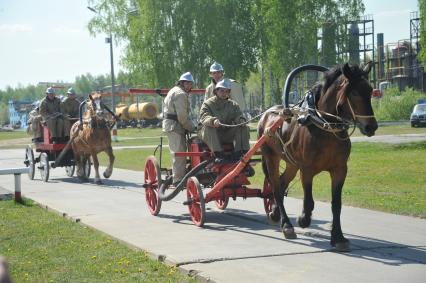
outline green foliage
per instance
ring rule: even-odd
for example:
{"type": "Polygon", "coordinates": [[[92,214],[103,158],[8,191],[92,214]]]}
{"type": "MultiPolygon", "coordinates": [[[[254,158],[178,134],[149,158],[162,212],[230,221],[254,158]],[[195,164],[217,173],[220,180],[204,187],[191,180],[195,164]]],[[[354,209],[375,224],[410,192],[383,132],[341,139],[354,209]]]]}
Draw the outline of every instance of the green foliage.
{"type": "Polygon", "coordinates": [[[25,87],[21,85],[18,85],[18,87],[14,88],[8,86],[5,90],[0,90],[0,103],[8,104],[9,100],[17,100],[30,101],[34,101],[43,97],[44,97],[45,87],[46,86],[39,86],[29,85],[25,87]]]}
{"type": "Polygon", "coordinates": [[[77,76],[75,80],[75,89],[78,94],[82,94],[85,95],[89,94],[93,91],[101,90],[105,87],[107,86],[111,86],[111,77],[109,74],[105,75],[101,75],[95,76],[89,73],[88,73],[84,75],[77,76]]]}
{"type": "MultiPolygon", "coordinates": [[[[175,82],[180,73],[188,70],[192,72],[199,87],[203,87],[207,81],[209,65],[214,61],[222,63],[226,71],[226,76],[245,82],[258,65],[258,62],[271,69],[269,80],[273,82],[273,91],[279,100],[279,84],[283,79],[285,74],[298,65],[317,62],[317,30],[326,23],[337,26],[358,15],[363,11],[364,7],[361,0],[347,0],[343,1],[327,0],[316,1],[312,0],[280,1],[276,0],[198,0],[194,1],[184,0],[135,0],[129,5],[123,0],[92,0],[88,1],[98,12],[89,24],[89,29],[92,33],[105,32],[113,32],[119,40],[127,40],[128,44],[122,61],[134,77],[149,87],[170,86],[175,82]]],[[[337,42],[338,33],[330,32],[331,42],[337,42]]],[[[335,50],[334,45],[326,50],[335,50]]]]}
{"type": "Polygon", "coordinates": [[[391,88],[386,90],[385,95],[380,99],[373,99],[372,104],[376,119],[384,121],[388,121],[409,120],[412,111],[414,106],[417,102],[417,100],[425,96],[425,94],[419,91],[416,91],[411,88],[406,88],[402,93],[396,88],[391,88]]]}
{"type": "MultiPolygon", "coordinates": [[[[420,44],[422,47],[426,46],[426,0],[418,0],[420,23],[420,44]]],[[[426,49],[421,47],[420,52],[420,59],[423,65],[426,65],[426,49]]]]}
{"type": "Polygon", "coordinates": [[[0,125],[2,125],[9,122],[8,120],[9,116],[7,104],[3,102],[0,102],[0,125]]]}

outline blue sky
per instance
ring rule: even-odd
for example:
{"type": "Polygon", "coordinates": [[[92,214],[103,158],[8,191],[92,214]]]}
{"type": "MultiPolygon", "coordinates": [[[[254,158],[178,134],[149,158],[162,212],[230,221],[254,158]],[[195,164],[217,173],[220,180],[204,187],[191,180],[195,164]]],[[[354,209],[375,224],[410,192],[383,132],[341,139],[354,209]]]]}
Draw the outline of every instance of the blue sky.
{"type": "MultiPolygon", "coordinates": [[[[93,14],[87,7],[87,0],[0,0],[0,89],[5,89],[7,85],[14,87],[20,85],[35,84],[42,81],[54,82],[58,80],[66,82],[73,82],[76,76],[90,72],[94,75],[110,73],[109,46],[104,42],[105,35],[90,36],[86,26],[93,14]]],[[[385,43],[409,38],[409,26],[410,12],[418,10],[418,0],[364,0],[366,8],[366,14],[372,14],[375,22],[375,33],[384,32],[385,43]]],[[[115,66],[116,74],[119,69],[120,47],[116,47],[114,51],[115,66]]]]}

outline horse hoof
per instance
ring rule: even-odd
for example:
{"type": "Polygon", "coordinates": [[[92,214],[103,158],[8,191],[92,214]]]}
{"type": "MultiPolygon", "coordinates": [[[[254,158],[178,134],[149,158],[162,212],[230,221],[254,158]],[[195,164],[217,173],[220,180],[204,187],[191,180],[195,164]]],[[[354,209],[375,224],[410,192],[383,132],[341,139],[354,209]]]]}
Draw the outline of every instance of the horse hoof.
{"type": "Polygon", "coordinates": [[[275,223],[278,223],[280,221],[280,217],[279,213],[274,213],[274,211],[268,214],[268,218],[275,223]]]}
{"type": "Polygon", "coordinates": [[[347,242],[340,242],[335,244],[335,250],[338,252],[350,252],[350,245],[349,241],[347,242]]]}
{"type": "Polygon", "coordinates": [[[111,177],[111,174],[106,174],[105,172],[101,175],[104,175],[105,179],[109,179],[107,178],[111,177]]]}
{"type": "Polygon", "coordinates": [[[268,224],[273,225],[277,225],[279,223],[279,219],[274,219],[277,217],[274,217],[273,213],[268,213],[267,216],[267,220],[268,224]]]}
{"type": "Polygon", "coordinates": [[[267,223],[270,225],[275,225],[273,226],[278,225],[279,221],[275,221],[268,216],[270,215],[267,215],[267,223]]]}
{"type": "Polygon", "coordinates": [[[305,228],[309,227],[311,223],[311,219],[309,218],[300,216],[297,220],[298,224],[301,228],[305,228]]]}
{"type": "Polygon", "coordinates": [[[297,234],[294,232],[294,228],[284,228],[283,231],[283,233],[286,239],[295,239],[297,238],[297,234]]]}

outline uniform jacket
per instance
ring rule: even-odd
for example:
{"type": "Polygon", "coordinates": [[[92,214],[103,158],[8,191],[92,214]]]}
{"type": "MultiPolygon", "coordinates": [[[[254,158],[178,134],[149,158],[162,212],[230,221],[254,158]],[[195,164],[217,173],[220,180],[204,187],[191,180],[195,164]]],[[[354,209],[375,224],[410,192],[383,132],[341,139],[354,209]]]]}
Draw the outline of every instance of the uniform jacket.
{"type": "Polygon", "coordinates": [[[78,100],[76,99],[72,99],[68,97],[61,103],[61,112],[66,115],[67,115],[71,118],[78,118],[79,116],[79,108],[80,104],[78,100]]]}
{"type": "Polygon", "coordinates": [[[203,102],[200,111],[200,122],[205,126],[213,126],[214,119],[219,119],[220,122],[224,124],[235,124],[239,123],[243,120],[245,120],[240,108],[238,104],[234,101],[230,99],[221,99],[215,95],[203,102]]]}
{"type": "MultiPolygon", "coordinates": [[[[234,80],[231,80],[231,86],[230,99],[234,100],[239,106],[241,110],[242,111],[246,111],[247,109],[244,97],[242,86],[241,84],[234,80]]],[[[205,93],[204,100],[206,100],[214,96],[214,95],[213,91],[216,85],[216,84],[213,80],[211,84],[207,86],[205,93]]]]}
{"type": "Polygon", "coordinates": [[[36,119],[41,117],[40,113],[39,115],[39,110],[35,109],[33,109],[33,110],[29,112],[29,116],[28,123],[29,124],[33,123],[36,119]]]}
{"type": "Polygon", "coordinates": [[[163,131],[165,132],[174,131],[178,133],[184,134],[186,130],[190,132],[194,130],[195,126],[189,118],[190,108],[189,98],[189,94],[184,91],[180,86],[174,86],[168,93],[164,101],[164,105],[163,112],[164,116],[163,123],[163,131]],[[177,115],[177,121],[170,119],[166,119],[166,114],[173,114],[177,115]]]}
{"type": "Polygon", "coordinates": [[[56,113],[60,113],[61,111],[60,106],[61,102],[59,98],[55,97],[53,98],[55,99],[51,100],[46,97],[40,102],[39,112],[45,122],[49,117],[50,116],[56,113]]]}

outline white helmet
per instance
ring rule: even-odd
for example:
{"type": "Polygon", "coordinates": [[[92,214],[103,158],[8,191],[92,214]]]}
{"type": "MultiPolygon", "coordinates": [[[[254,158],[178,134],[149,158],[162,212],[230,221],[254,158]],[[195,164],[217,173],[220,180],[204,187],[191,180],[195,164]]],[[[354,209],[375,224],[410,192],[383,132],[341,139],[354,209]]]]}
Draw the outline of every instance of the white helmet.
{"type": "Polygon", "coordinates": [[[48,94],[55,94],[55,91],[53,87],[49,87],[47,88],[45,93],[48,94]]]}
{"type": "Polygon", "coordinates": [[[224,79],[220,81],[216,84],[215,89],[222,88],[227,89],[231,89],[231,82],[228,78],[224,79]]]}
{"type": "Polygon", "coordinates": [[[218,62],[214,62],[210,67],[210,73],[214,72],[218,72],[222,71],[223,72],[224,70],[221,64],[217,63],[218,62]]]}
{"type": "Polygon", "coordinates": [[[182,74],[179,80],[180,81],[189,81],[194,83],[194,80],[192,74],[189,72],[185,72],[187,73],[182,74]]]}

